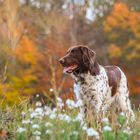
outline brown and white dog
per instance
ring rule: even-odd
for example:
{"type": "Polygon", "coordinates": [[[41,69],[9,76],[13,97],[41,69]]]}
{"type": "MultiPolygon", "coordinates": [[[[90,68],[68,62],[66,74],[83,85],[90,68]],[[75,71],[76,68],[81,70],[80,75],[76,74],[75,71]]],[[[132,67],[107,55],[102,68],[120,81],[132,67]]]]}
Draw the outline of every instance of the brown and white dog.
{"type": "Polygon", "coordinates": [[[81,45],[72,47],[67,51],[66,55],[59,60],[60,64],[64,67],[64,72],[70,74],[73,78],[75,82],[74,85],[74,89],[76,96],[77,100],[80,100],[79,99],[83,101],[84,105],[81,109],[82,113],[85,113],[89,106],[94,114],[105,113],[112,105],[116,105],[117,109],[118,107],[127,115],[125,116],[129,119],[134,119],[134,114],[131,108],[131,106],[129,98],[129,92],[127,84],[127,80],[125,75],[119,67],[115,66],[103,66],[99,65],[96,61],[96,56],[95,52],[86,46],[81,45]]]}

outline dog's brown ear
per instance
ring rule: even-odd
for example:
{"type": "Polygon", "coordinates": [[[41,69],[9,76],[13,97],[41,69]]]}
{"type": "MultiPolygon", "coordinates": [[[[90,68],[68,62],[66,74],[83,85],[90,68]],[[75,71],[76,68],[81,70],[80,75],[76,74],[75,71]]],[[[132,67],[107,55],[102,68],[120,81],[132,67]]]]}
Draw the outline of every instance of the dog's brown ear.
{"type": "Polygon", "coordinates": [[[83,55],[82,58],[83,56],[83,61],[84,65],[88,67],[91,74],[92,75],[96,76],[97,75],[99,74],[99,66],[97,62],[95,61],[96,55],[96,53],[94,51],[87,47],[81,47],[83,55]]]}
{"type": "Polygon", "coordinates": [[[99,64],[95,61],[94,63],[90,63],[89,70],[91,74],[91,75],[95,76],[99,74],[100,70],[99,69],[99,64]]]}

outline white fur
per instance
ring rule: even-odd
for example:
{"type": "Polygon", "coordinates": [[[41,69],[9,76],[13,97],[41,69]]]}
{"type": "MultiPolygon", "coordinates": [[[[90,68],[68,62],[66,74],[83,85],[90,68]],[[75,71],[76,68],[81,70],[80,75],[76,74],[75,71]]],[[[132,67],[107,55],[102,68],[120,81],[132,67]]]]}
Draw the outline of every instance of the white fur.
{"type": "Polygon", "coordinates": [[[130,101],[128,97],[129,95],[129,91],[127,85],[127,81],[126,77],[122,71],[123,70],[120,70],[121,74],[121,79],[115,95],[113,96],[111,96],[111,91],[112,87],[109,87],[108,77],[105,70],[103,66],[99,66],[100,68],[100,74],[96,76],[92,76],[89,72],[86,74],[80,74],[76,76],[72,75],[75,81],[74,86],[74,91],[77,99],[81,99],[85,105],[80,109],[82,112],[83,114],[85,111],[87,106],[90,107],[90,108],[94,114],[104,113],[109,109],[112,104],[114,104],[118,107],[125,113],[128,118],[132,117],[132,119],[134,119],[134,115],[132,110],[131,107],[130,101]],[[81,78],[84,79],[84,83],[80,80],[81,78]]]}

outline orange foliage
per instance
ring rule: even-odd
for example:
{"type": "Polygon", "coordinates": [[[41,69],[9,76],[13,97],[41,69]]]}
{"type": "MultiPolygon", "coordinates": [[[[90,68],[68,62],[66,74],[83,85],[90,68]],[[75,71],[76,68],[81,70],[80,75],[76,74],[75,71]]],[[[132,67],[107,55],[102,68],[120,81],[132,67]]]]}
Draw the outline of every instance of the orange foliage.
{"type": "Polygon", "coordinates": [[[128,23],[130,15],[131,17],[132,12],[129,11],[127,6],[125,6],[127,5],[122,3],[118,3],[116,4],[115,4],[114,8],[110,16],[107,17],[105,25],[105,28],[104,28],[106,32],[108,32],[112,31],[112,28],[116,28],[119,27],[125,29],[129,28],[129,23],[128,23]]]}
{"type": "Polygon", "coordinates": [[[130,91],[130,95],[135,95],[140,94],[140,85],[139,87],[140,83],[140,75],[135,75],[135,72],[132,73],[134,74],[129,75],[131,74],[127,72],[127,76],[129,83],[128,83],[130,91]]]}
{"type": "MultiPolygon", "coordinates": [[[[27,6],[20,9],[19,5],[15,5],[16,9],[10,13],[11,9],[15,8],[13,4],[7,9],[10,17],[6,17],[7,21],[3,23],[0,27],[2,31],[0,34],[4,40],[1,48],[0,49],[2,67],[8,62],[7,58],[12,60],[5,66],[9,67],[6,70],[5,75],[7,76],[5,81],[0,83],[0,98],[4,99],[10,104],[15,103],[19,103],[24,96],[28,97],[35,93],[58,94],[64,99],[70,98],[74,98],[73,89],[73,81],[71,77],[67,76],[62,73],[63,69],[58,62],[59,58],[63,56],[68,48],[70,44],[76,44],[78,41],[86,44],[90,44],[90,40],[93,43],[93,36],[97,34],[95,29],[95,33],[91,34],[91,28],[92,23],[86,23],[84,18],[76,16],[72,19],[68,19],[70,18],[64,14],[55,10],[48,12],[46,17],[46,13],[42,13],[43,10],[39,9],[35,12],[27,6]],[[18,10],[22,10],[21,19],[18,10]],[[84,34],[86,31],[90,33],[84,34]],[[36,17],[36,21],[33,19],[36,17]],[[24,17],[22,20],[22,16],[24,17]]],[[[97,35],[100,39],[99,40],[103,37],[107,40],[108,45],[103,45],[101,40],[98,47],[99,51],[103,48],[100,46],[105,46],[105,48],[102,52],[106,50],[109,56],[109,61],[117,65],[122,65],[123,69],[124,67],[130,84],[131,93],[138,94],[140,90],[140,74],[139,70],[136,65],[139,61],[140,57],[139,53],[140,51],[140,32],[139,28],[140,24],[140,12],[135,12],[130,10],[126,4],[120,2],[115,4],[111,12],[107,17],[103,23],[103,27],[100,26],[99,28],[104,28],[104,32],[101,37],[97,35]]],[[[0,69],[1,75],[2,75],[4,70],[0,69]]],[[[9,4],[12,1],[8,0],[9,4]]],[[[102,55],[100,56],[104,59],[102,55]]]]}
{"type": "MultiPolygon", "coordinates": [[[[125,71],[129,80],[131,92],[131,94],[140,94],[140,72],[138,67],[139,63],[140,55],[140,32],[139,28],[140,22],[140,12],[131,11],[126,4],[120,2],[115,4],[113,9],[110,15],[109,15],[104,23],[104,30],[107,35],[110,45],[109,44],[108,53],[110,58],[114,58],[118,57],[117,58],[118,63],[115,62],[117,65],[121,65],[119,63],[121,62],[121,64],[126,70],[125,71]]],[[[114,59],[112,61],[111,59],[109,60],[114,62],[114,59]]]]}
{"type": "Polygon", "coordinates": [[[120,57],[121,55],[121,51],[119,47],[113,44],[111,44],[108,49],[108,51],[110,58],[120,57]]]}
{"type": "Polygon", "coordinates": [[[41,57],[41,55],[37,49],[36,46],[36,44],[26,36],[23,36],[22,39],[19,44],[15,51],[15,53],[18,58],[21,62],[34,65],[37,64],[37,63],[41,57]]]}
{"type": "MultiPolygon", "coordinates": [[[[118,29],[118,33],[120,30],[124,30],[132,32],[137,36],[135,37],[140,37],[139,27],[140,21],[140,13],[138,12],[133,12],[129,10],[126,4],[120,3],[116,3],[118,4],[115,4],[114,8],[110,16],[108,16],[105,22],[104,27],[105,32],[112,32],[112,29],[118,29]]],[[[116,31],[115,33],[117,33],[117,30],[116,31]]]]}

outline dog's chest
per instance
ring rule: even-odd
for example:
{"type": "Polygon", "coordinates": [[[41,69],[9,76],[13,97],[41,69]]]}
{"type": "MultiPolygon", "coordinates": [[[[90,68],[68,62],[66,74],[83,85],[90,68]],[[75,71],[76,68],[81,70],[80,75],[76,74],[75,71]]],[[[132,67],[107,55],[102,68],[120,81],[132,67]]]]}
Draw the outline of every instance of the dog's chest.
{"type": "Polygon", "coordinates": [[[101,98],[102,101],[107,95],[110,91],[110,88],[109,88],[107,76],[101,73],[101,74],[97,76],[93,76],[89,74],[81,75],[77,78],[75,78],[74,89],[75,94],[77,99],[86,99],[97,98],[101,98]]]}

